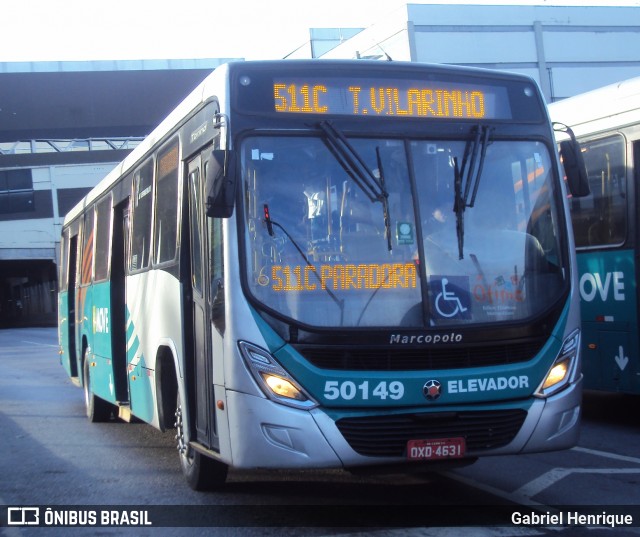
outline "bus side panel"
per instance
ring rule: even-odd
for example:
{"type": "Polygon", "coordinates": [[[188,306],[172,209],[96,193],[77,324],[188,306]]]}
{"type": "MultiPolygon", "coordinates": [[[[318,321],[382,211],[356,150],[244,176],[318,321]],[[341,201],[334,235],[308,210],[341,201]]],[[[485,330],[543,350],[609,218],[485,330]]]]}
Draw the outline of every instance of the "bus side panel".
{"type": "Polygon", "coordinates": [[[91,303],[85,305],[85,320],[86,325],[85,332],[90,333],[90,341],[92,365],[96,364],[91,368],[92,382],[92,389],[96,395],[110,402],[115,402],[113,362],[111,345],[110,292],[110,282],[96,283],[91,288],[91,303]]]}
{"type": "Polygon", "coordinates": [[[77,288],[76,315],[76,347],[78,350],[79,365],[80,365],[79,371],[82,371],[82,360],[85,356],[89,357],[92,351],[91,322],[92,290],[91,286],[85,285],[77,288]]]}
{"type": "Polygon", "coordinates": [[[147,376],[147,372],[152,371],[154,366],[151,362],[149,341],[151,337],[151,326],[148,313],[155,304],[155,295],[152,287],[148,285],[151,272],[147,272],[130,276],[127,283],[126,331],[127,347],[127,369],[131,412],[144,421],[149,423],[153,421],[154,411],[154,396],[152,378],[147,376]]]}
{"type": "Polygon", "coordinates": [[[639,353],[637,332],[638,320],[636,300],[635,269],[634,255],[632,250],[611,250],[613,251],[583,252],[577,253],[580,278],[581,308],[583,332],[582,338],[583,350],[583,368],[586,389],[591,389],[632,393],[640,393],[639,378],[639,353]]]}
{"type": "Polygon", "coordinates": [[[175,349],[182,349],[182,312],[180,283],[175,277],[162,270],[152,270],[139,274],[129,276],[127,282],[126,332],[127,346],[127,368],[131,410],[134,415],[153,426],[159,427],[156,393],[156,359],[161,346],[171,346],[175,349]]]}

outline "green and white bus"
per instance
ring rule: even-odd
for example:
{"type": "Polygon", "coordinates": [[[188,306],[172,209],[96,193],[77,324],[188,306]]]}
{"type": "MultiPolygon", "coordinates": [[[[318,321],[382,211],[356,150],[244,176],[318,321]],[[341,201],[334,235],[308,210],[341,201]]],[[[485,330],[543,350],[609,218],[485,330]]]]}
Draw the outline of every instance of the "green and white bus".
{"type": "Polygon", "coordinates": [[[400,468],[411,471],[437,464],[468,463],[481,456],[565,449],[577,442],[581,403],[580,324],[573,240],[553,131],[539,88],[526,76],[471,69],[391,62],[343,61],[236,62],[218,68],[66,217],[62,234],[59,306],[60,359],[70,377],[83,387],[90,421],[133,416],[162,430],[174,429],[185,479],[196,490],[222,485],[229,468],[400,468]]]}
{"type": "Polygon", "coordinates": [[[638,209],[640,174],[640,78],[634,78],[551,104],[549,110],[553,120],[570,126],[580,142],[590,184],[590,196],[569,200],[576,243],[582,311],[582,345],[585,388],[605,391],[640,394],[640,343],[638,331],[638,256],[640,241],[638,229],[638,209]]]}

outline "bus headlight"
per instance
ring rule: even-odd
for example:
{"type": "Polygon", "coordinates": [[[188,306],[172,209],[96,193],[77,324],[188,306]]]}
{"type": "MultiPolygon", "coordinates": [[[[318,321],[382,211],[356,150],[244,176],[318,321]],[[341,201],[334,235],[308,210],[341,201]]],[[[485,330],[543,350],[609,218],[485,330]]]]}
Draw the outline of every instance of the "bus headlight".
{"type": "Polygon", "coordinates": [[[539,397],[547,397],[565,388],[570,381],[577,359],[580,342],[580,332],[577,328],[565,339],[560,353],[541,384],[534,394],[539,397]]]}
{"type": "Polygon", "coordinates": [[[307,399],[296,386],[290,381],[277,375],[261,373],[265,382],[271,391],[276,395],[282,397],[293,399],[297,401],[303,401],[307,399]]]}
{"type": "Polygon", "coordinates": [[[246,342],[239,342],[239,348],[248,368],[262,390],[269,399],[293,407],[305,409],[314,408],[318,404],[305,391],[280,365],[270,353],[256,346],[246,342]]]}

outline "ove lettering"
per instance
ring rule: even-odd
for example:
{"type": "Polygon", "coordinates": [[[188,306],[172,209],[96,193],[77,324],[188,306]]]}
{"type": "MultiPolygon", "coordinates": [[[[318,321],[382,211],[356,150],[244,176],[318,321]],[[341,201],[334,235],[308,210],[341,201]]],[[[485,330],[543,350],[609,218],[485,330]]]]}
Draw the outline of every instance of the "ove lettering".
{"type": "Polygon", "coordinates": [[[618,301],[625,301],[624,284],[624,273],[618,271],[605,273],[604,282],[600,273],[584,273],[580,279],[580,294],[583,301],[592,302],[598,295],[604,303],[608,300],[610,290],[613,290],[613,300],[618,301]]]}

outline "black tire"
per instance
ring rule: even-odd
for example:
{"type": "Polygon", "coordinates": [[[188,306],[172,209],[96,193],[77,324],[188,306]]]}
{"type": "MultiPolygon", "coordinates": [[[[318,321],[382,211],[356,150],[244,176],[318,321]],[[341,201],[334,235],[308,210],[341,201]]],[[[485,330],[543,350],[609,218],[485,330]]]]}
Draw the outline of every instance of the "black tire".
{"type": "Polygon", "coordinates": [[[191,489],[198,491],[203,491],[214,490],[224,485],[228,471],[228,466],[225,464],[196,451],[188,445],[188,441],[185,437],[183,422],[182,406],[181,401],[180,394],[178,391],[176,410],[176,439],[182,472],[191,489]]]}
{"type": "Polygon", "coordinates": [[[92,390],[91,383],[89,363],[85,352],[85,356],[83,362],[83,381],[85,402],[86,414],[90,422],[94,423],[110,421],[113,410],[113,405],[95,395],[92,390]]]}

